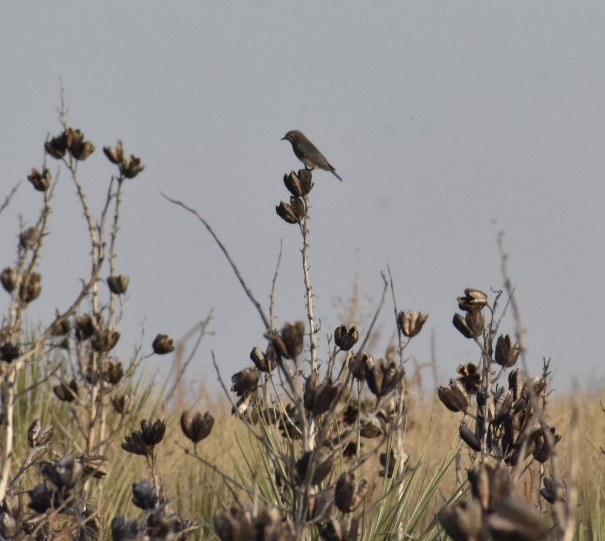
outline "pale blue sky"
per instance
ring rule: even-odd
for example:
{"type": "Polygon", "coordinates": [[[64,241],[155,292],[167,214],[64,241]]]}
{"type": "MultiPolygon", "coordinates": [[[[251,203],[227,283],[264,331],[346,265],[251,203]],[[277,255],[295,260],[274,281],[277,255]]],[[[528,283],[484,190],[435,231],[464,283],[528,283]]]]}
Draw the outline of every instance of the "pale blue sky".
{"type": "MultiPolygon", "coordinates": [[[[546,357],[552,358],[558,387],[567,387],[572,376],[586,383],[603,384],[603,291],[605,204],[605,4],[601,2],[289,2],[285,1],[145,2],[4,2],[0,8],[0,137],[0,178],[3,193],[41,162],[43,139],[59,130],[56,112],[62,78],[73,127],[80,127],[99,148],[122,138],[127,150],[141,156],[148,169],[126,188],[118,269],[132,278],[120,352],[127,356],[136,341],[143,319],[150,339],[159,331],[179,337],[214,307],[213,331],[195,361],[191,377],[205,377],[210,387],[216,387],[209,352],[214,350],[227,375],[247,365],[250,348],[263,344],[261,323],[215,245],[195,220],[160,197],[161,190],[201,211],[224,239],[258,297],[266,301],[281,237],[284,241],[284,261],[278,289],[277,314],[281,322],[304,318],[298,232],[275,216],[274,206],[288,195],[282,183],[282,173],[300,165],[281,136],[290,129],[301,129],[316,143],[345,179],[340,184],[329,173],[317,172],[313,194],[312,273],[324,332],[338,323],[332,299],[350,294],[358,248],[363,292],[376,300],[381,290],[380,270],[392,266],[400,307],[430,312],[429,326],[435,329],[442,379],[453,376],[457,364],[477,360],[475,350],[451,325],[456,296],[468,285],[486,290],[501,284],[492,218],[503,226],[534,368],[546,357]]],[[[89,264],[76,254],[87,251],[85,232],[71,184],[64,182],[58,188],[47,251],[42,262],[43,294],[31,314],[47,319],[75,291],[89,264]]],[[[12,207],[1,216],[0,266],[12,264],[18,211],[31,223],[37,195],[25,181],[12,207]]],[[[98,203],[112,169],[100,152],[82,165],[84,183],[98,203]]],[[[429,332],[422,333],[410,351],[422,361],[429,355],[429,332]]],[[[392,327],[390,306],[381,321],[384,341],[376,355],[381,355],[392,327]]],[[[9,297],[0,297],[2,311],[9,297]]]]}

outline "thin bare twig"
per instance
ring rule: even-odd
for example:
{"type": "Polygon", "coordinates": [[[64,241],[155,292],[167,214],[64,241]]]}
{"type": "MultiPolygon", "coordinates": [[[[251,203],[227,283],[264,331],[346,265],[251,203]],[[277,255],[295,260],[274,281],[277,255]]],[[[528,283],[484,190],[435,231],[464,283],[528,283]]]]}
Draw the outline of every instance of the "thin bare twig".
{"type": "Polygon", "coordinates": [[[383,289],[382,294],[375,313],[368,329],[359,349],[359,353],[362,353],[366,346],[368,341],[370,338],[377,320],[385,301],[386,293],[388,286],[388,282],[385,273],[381,271],[381,277],[383,280],[383,289]]]}
{"type": "Polygon", "coordinates": [[[271,330],[271,324],[269,319],[266,315],[261,305],[254,295],[249,287],[246,283],[239,269],[230,255],[227,249],[205,218],[197,211],[180,201],[171,198],[162,192],[164,198],[172,203],[181,207],[192,214],[197,217],[211,235],[227,259],[246,294],[256,309],[267,331],[271,330]]]}
{"type": "Polygon", "coordinates": [[[0,206],[0,214],[8,207],[12,199],[19,187],[22,181],[18,181],[13,187],[9,193],[5,198],[4,202],[0,206]]]}

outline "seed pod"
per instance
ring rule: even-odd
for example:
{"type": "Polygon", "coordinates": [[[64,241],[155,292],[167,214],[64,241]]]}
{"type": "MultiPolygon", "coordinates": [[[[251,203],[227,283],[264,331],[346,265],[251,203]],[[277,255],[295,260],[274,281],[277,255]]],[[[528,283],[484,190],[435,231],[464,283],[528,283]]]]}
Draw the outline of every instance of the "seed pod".
{"type": "Polygon", "coordinates": [[[258,371],[254,368],[245,368],[231,377],[232,385],[231,391],[235,392],[239,397],[247,397],[253,393],[254,393],[257,387],[260,376],[258,371]]]}
{"type": "Polygon", "coordinates": [[[57,385],[53,387],[53,392],[61,401],[70,402],[74,401],[78,395],[78,386],[75,380],[73,379],[67,384],[62,381],[57,385]]]}
{"type": "Polygon", "coordinates": [[[339,390],[339,386],[332,384],[332,380],[328,377],[321,383],[318,371],[313,371],[307,380],[305,384],[303,399],[304,401],[304,407],[315,415],[320,415],[329,411],[338,395],[339,390]]]}
{"type": "Polygon", "coordinates": [[[487,517],[487,521],[491,535],[495,539],[522,541],[536,541],[543,538],[550,528],[538,510],[524,502],[510,497],[501,500],[494,505],[493,512],[487,517]]]}
{"type": "Polygon", "coordinates": [[[479,389],[481,382],[481,376],[478,368],[474,363],[469,363],[465,365],[459,365],[457,371],[459,375],[458,379],[463,385],[466,391],[471,394],[475,394],[479,389]]]}
{"type": "Polygon", "coordinates": [[[61,159],[65,156],[67,149],[67,138],[65,132],[64,132],[59,135],[46,142],[44,146],[46,152],[52,157],[56,159],[61,159]]]}
{"type": "Polygon", "coordinates": [[[124,161],[124,157],[123,146],[122,141],[118,141],[114,147],[103,147],[103,151],[108,160],[114,164],[119,165],[124,161]]]}
{"type": "Polygon", "coordinates": [[[121,362],[114,363],[110,361],[108,361],[103,368],[102,377],[104,381],[112,385],[117,385],[123,377],[124,373],[121,362]]]}
{"type": "Polygon", "coordinates": [[[17,272],[12,268],[8,267],[3,270],[0,274],[0,281],[3,287],[8,293],[12,293],[16,287],[17,277],[17,272]]]}
{"type": "Polygon", "coordinates": [[[33,186],[36,191],[44,192],[48,190],[50,186],[52,179],[50,172],[47,168],[43,168],[42,172],[38,171],[37,169],[33,168],[30,174],[27,178],[33,186]]]}
{"type": "Polygon", "coordinates": [[[67,319],[62,319],[59,323],[52,328],[51,332],[51,336],[55,337],[64,336],[70,332],[71,328],[71,322],[67,319]]]}
{"type": "Polygon", "coordinates": [[[438,388],[438,396],[445,407],[454,412],[466,412],[469,405],[469,398],[462,383],[457,380],[452,380],[448,387],[442,386],[438,388]]]}
{"type": "Polygon", "coordinates": [[[297,174],[293,171],[288,174],[284,175],[284,184],[293,196],[298,197],[307,195],[313,187],[311,171],[304,169],[300,169],[297,174]]]}
{"type": "Polygon", "coordinates": [[[35,419],[30,426],[28,430],[28,441],[29,445],[33,448],[40,447],[45,445],[51,440],[53,435],[54,429],[53,424],[46,427],[42,427],[40,421],[37,419],[35,419]]]}
{"type": "Polygon", "coordinates": [[[25,305],[35,300],[40,296],[42,287],[41,286],[41,280],[42,276],[38,273],[33,272],[30,274],[24,276],[19,289],[19,298],[25,305]]]}
{"type": "Polygon", "coordinates": [[[484,511],[491,512],[495,503],[508,496],[510,489],[510,476],[506,469],[497,465],[493,465],[483,462],[478,466],[468,471],[468,477],[471,487],[473,495],[477,498],[481,506],[484,511]]]}
{"type": "Polygon", "coordinates": [[[374,360],[371,355],[361,353],[356,355],[349,359],[349,369],[351,373],[354,378],[360,381],[365,381],[368,373],[374,365],[374,360]]]}
{"type": "Polygon", "coordinates": [[[271,345],[268,349],[266,354],[258,347],[253,348],[250,354],[250,358],[254,363],[257,369],[262,372],[269,373],[275,369],[277,365],[277,357],[274,349],[271,345]]]}
{"type": "Polygon", "coordinates": [[[125,436],[125,441],[121,445],[122,449],[132,454],[144,456],[149,456],[153,447],[149,445],[143,440],[143,436],[141,431],[133,431],[130,436],[125,436]]]}
{"type": "Polygon", "coordinates": [[[38,231],[35,227],[31,227],[26,229],[20,233],[19,238],[20,245],[24,250],[32,249],[36,246],[39,241],[40,237],[38,231]]]}
{"type": "Polygon", "coordinates": [[[67,149],[75,160],[82,161],[86,160],[95,150],[95,146],[91,142],[84,139],[84,134],[78,129],[68,128],[65,133],[67,149]]]}
{"type": "Polygon", "coordinates": [[[462,422],[459,428],[459,434],[461,438],[470,448],[476,452],[481,452],[481,444],[475,433],[470,429],[466,423],[462,422]]]}
{"type": "Polygon", "coordinates": [[[459,308],[464,311],[473,311],[482,310],[487,304],[488,300],[487,296],[484,292],[474,289],[468,288],[464,290],[464,296],[457,298],[459,308]]]}
{"type": "Polygon", "coordinates": [[[211,432],[214,422],[213,416],[208,412],[206,412],[203,417],[200,412],[183,411],[181,418],[181,428],[185,436],[195,444],[196,444],[209,436],[211,432]]]}
{"type": "Polygon", "coordinates": [[[500,335],[497,340],[495,351],[495,361],[504,368],[509,368],[515,365],[518,359],[520,352],[520,348],[518,344],[512,342],[510,335],[500,335]]]}
{"type": "Polygon", "coordinates": [[[111,522],[112,541],[136,541],[139,537],[138,521],[135,519],[128,520],[124,515],[120,515],[114,518],[111,522]]]}
{"type": "Polygon", "coordinates": [[[21,350],[19,346],[9,342],[0,345],[0,360],[5,362],[10,363],[19,358],[21,354],[21,350]]]}
{"type": "Polygon", "coordinates": [[[105,457],[101,455],[80,455],[78,458],[82,465],[85,477],[92,477],[98,479],[105,477],[108,473],[109,460],[105,457]]]}
{"type": "Polygon", "coordinates": [[[111,397],[111,402],[117,414],[123,415],[130,412],[129,407],[132,397],[129,393],[125,394],[115,395],[111,397]]]}
{"type": "Polygon", "coordinates": [[[166,428],[166,423],[158,419],[154,421],[150,420],[141,420],[141,429],[142,439],[148,446],[154,446],[160,443],[163,439],[166,428]]]}
{"type": "Polygon", "coordinates": [[[409,311],[407,312],[399,312],[397,319],[400,330],[405,336],[411,338],[419,334],[428,318],[428,314],[423,314],[418,311],[409,311]]]}
{"type": "Polygon", "coordinates": [[[294,359],[300,355],[303,350],[305,326],[301,320],[292,324],[286,322],[279,334],[271,330],[264,335],[269,340],[270,340],[277,353],[282,357],[290,359],[294,359]]]}
{"type": "Polygon", "coordinates": [[[155,485],[148,480],[144,479],[138,483],[133,483],[132,488],[133,494],[132,503],[141,509],[147,511],[154,509],[158,501],[158,494],[155,485]]]}
{"type": "Polygon", "coordinates": [[[310,467],[312,469],[309,481],[310,485],[319,485],[330,473],[333,466],[333,459],[332,455],[320,450],[316,451],[308,451],[297,461],[296,468],[299,485],[305,482],[310,467]]]}
{"type": "Polygon", "coordinates": [[[343,473],[339,478],[336,484],[335,491],[335,502],[338,509],[344,513],[350,513],[354,511],[360,506],[369,490],[368,482],[364,479],[356,481],[354,473],[343,473]]]}
{"type": "Polygon", "coordinates": [[[110,290],[113,294],[120,295],[126,293],[129,284],[129,280],[128,276],[124,275],[118,275],[114,276],[109,276],[107,279],[107,284],[110,290]]]}
{"type": "Polygon", "coordinates": [[[76,485],[83,473],[83,468],[80,462],[76,461],[73,456],[65,456],[55,463],[44,461],[40,462],[40,472],[44,478],[54,484],[59,490],[64,489],[71,489],[76,485]]]}
{"type": "Polygon", "coordinates": [[[480,311],[469,311],[464,315],[456,313],[453,318],[453,325],[465,338],[469,339],[481,336],[485,326],[484,318],[480,311]]]}
{"type": "Polygon", "coordinates": [[[385,396],[392,391],[403,378],[405,372],[401,369],[397,369],[394,362],[385,363],[381,358],[368,372],[366,381],[371,392],[378,397],[385,396]]]}
{"type": "Polygon", "coordinates": [[[111,351],[117,344],[121,335],[118,331],[114,331],[110,329],[106,329],[95,333],[91,341],[92,348],[96,351],[105,353],[111,351]]]}
{"type": "Polygon", "coordinates": [[[165,334],[158,334],[152,343],[152,347],[155,353],[159,355],[167,354],[173,352],[175,348],[172,340],[165,334]]]}
{"type": "Polygon", "coordinates": [[[129,179],[133,179],[145,169],[145,166],[141,164],[141,159],[131,154],[129,160],[123,160],[119,166],[121,175],[125,178],[129,179]]]}
{"type": "Polygon", "coordinates": [[[455,541],[470,541],[482,539],[482,514],[481,507],[476,499],[472,498],[466,502],[461,502],[445,508],[439,512],[438,517],[439,522],[450,537],[455,541]]]}
{"type": "Polygon", "coordinates": [[[336,329],[334,333],[334,337],[335,343],[341,350],[346,351],[350,350],[357,342],[359,338],[359,332],[355,326],[348,328],[344,325],[342,325],[336,329]]]}

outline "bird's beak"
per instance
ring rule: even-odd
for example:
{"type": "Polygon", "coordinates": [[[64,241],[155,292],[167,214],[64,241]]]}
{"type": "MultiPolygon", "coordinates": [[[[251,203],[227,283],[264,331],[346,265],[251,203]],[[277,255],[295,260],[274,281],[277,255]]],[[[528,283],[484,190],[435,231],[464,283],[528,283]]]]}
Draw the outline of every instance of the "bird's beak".
{"type": "Polygon", "coordinates": [[[285,136],[280,139],[281,140],[286,140],[286,137],[285,136]]]}

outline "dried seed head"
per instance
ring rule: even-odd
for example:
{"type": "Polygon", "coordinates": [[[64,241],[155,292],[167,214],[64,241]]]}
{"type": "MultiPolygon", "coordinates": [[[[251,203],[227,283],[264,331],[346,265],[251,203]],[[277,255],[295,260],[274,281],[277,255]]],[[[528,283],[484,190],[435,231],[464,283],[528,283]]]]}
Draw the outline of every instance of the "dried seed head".
{"type": "Polygon", "coordinates": [[[491,536],[497,540],[536,541],[543,538],[547,532],[549,528],[543,517],[538,510],[524,502],[510,497],[505,497],[494,505],[493,513],[489,514],[487,520],[491,536]]]}
{"type": "Polygon", "coordinates": [[[163,440],[166,428],[166,423],[158,419],[154,421],[150,420],[141,420],[141,433],[143,442],[150,446],[154,446],[158,444],[163,440]]]}
{"type": "Polygon", "coordinates": [[[61,401],[70,402],[74,401],[78,395],[78,386],[75,380],[73,378],[67,385],[63,380],[57,385],[53,387],[53,392],[61,401]]]}
{"type": "Polygon", "coordinates": [[[175,348],[172,340],[165,334],[158,334],[152,343],[152,347],[155,353],[160,355],[167,354],[173,352],[175,348]]]}
{"type": "Polygon", "coordinates": [[[374,361],[373,356],[361,353],[356,355],[349,359],[349,369],[351,373],[354,378],[360,381],[365,381],[368,373],[374,365],[374,361]]]}
{"type": "Polygon", "coordinates": [[[291,196],[290,201],[290,205],[282,201],[276,208],[277,214],[285,221],[291,224],[300,223],[305,214],[304,201],[298,197],[291,196]]]}
{"type": "Polygon", "coordinates": [[[129,280],[128,276],[124,275],[118,275],[114,276],[109,276],[107,279],[107,284],[110,290],[113,294],[120,295],[126,293],[129,284],[129,280]]]}
{"type": "MultiPolygon", "coordinates": [[[[550,457],[552,450],[547,438],[542,427],[540,430],[535,433],[533,440],[534,443],[533,456],[535,460],[541,463],[545,463],[550,457]]],[[[561,439],[561,435],[557,434],[555,427],[549,427],[548,429],[551,442],[552,442],[552,447],[556,446],[561,439]]]]}
{"type": "Polygon", "coordinates": [[[371,413],[365,413],[359,416],[359,430],[360,436],[370,439],[382,436],[385,432],[385,428],[386,424],[383,418],[380,417],[371,413]]]}
{"type": "Polygon", "coordinates": [[[553,504],[557,501],[564,500],[566,496],[566,492],[564,482],[560,481],[555,482],[552,477],[545,477],[543,480],[544,487],[540,489],[540,493],[549,503],[553,504]]]}
{"type": "Polygon", "coordinates": [[[10,363],[19,358],[21,354],[21,350],[19,345],[7,342],[0,345],[0,360],[5,362],[10,363]]]}
{"type": "Polygon", "coordinates": [[[21,232],[19,238],[20,246],[24,249],[32,249],[36,246],[39,241],[40,237],[37,228],[33,227],[30,227],[21,232]]]}
{"type": "Polygon", "coordinates": [[[393,391],[399,382],[403,379],[404,373],[403,369],[398,369],[393,361],[385,364],[384,360],[381,359],[368,371],[366,380],[368,387],[372,393],[378,397],[382,397],[393,391]]]}
{"type": "Polygon", "coordinates": [[[133,431],[130,436],[125,436],[125,441],[121,445],[122,449],[132,454],[144,456],[148,456],[151,454],[152,446],[148,445],[143,439],[142,431],[133,431]]]}
{"type": "Polygon", "coordinates": [[[213,416],[208,411],[202,416],[200,412],[183,411],[181,418],[181,428],[185,436],[195,444],[206,438],[210,435],[214,422],[213,416]]]}
{"type": "Polygon", "coordinates": [[[78,341],[83,341],[91,337],[102,327],[104,322],[103,318],[100,314],[96,314],[94,317],[89,314],[83,314],[75,317],[75,336],[78,341]]]}
{"type": "Polygon", "coordinates": [[[481,382],[481,376],[478,368],[474,363],[469,363],[465,365],[459,365],[457,371],[459,375],[458,379],[463,385],[466,391],[471,394],[475,394],[479,389],[481,382]]]}
{"type": "Polygon", "coordinates": [[[145,169],[145,166],[141,164],[141,159],[131,154],[128,160],[124,159],[120,165],[120,170],[121,174],[124,178],[131,179],[135,178],[139,174],[145,169]]]}
{"type": "Polygon", "coordinates": [[[135,519],[129,520],[123,515],[114,518],[111,522],[112,541],[135,541],[139,538],[138,521],[135,519]]]}
{"type": "Polygon", "coordinates": [[[54,463],[43,461],[40,464],[40,472],[44,478],[56,486],[59,490],[64,489],[71,489],[76,485],[83,473],[83,468],[80,462],[76,461],[72,456],[63,456],[60,460],[54,463]]]}
{"type": "Polygon", "coordinates": [[[65,133],[67,149],[75,160],[82,161],[86,160],[95,150],[95,146],[91,142],[84,139],[84,134],[78,129],[68,128],[65,133]]]}
{"type": "Polygon", "coordinates": [[[340,348],[341,350],[346,351],[350,350],[357,342],[359,338],[359,333],[356,327],[352,325],[349,329],[344,325],[342,325],[336,329],[334,333],[334,338],[336,346],[340,348]]]}
{"type": "Polygon", "coordinates": [[[428,314],[423,314],[418,311],[409,311],[405,312],[399,312],[397,320],[398,320],[398,324],[401,331],[406,337],[411,338],[419,334],[423,327],[429,316],[428,314]]]}
{"type": "Polygon", "coordinates": [[[438,520],[445,530],[454,541],[478,541],[483,538],[481,533],[483,525],[481,507],[476,499],[472,498],[466,502],[461,502],[455,505],[444,508],[438,515],[438,520]]]}
{"type": "Polygon", "coordinates": [[[124,374],[121,362],[114,363],[110,361],[108,361],[103,368],[102,375],[102,379],[106,382],[112,385],[117,385],[121,380],[124,374]]]}
{"type": "Polygon", "coordinates": [[[46,512],[49,508],[54,507],[57,502],[57,496],[56,491],[44,483],[40,483],[33,488],[27,491],[30,500],[28,507],[36,512],[41,514],[46,512]]]}
{"type": "Polygon", "coordinates": [[[513,402],[513,395],[512,391],[500,388],[498,392],[494,395],[495,401],[493,421],[496,425],[501,424],[510,414],[513,402]]]}
{"type": "Polygon", "coordinates": [[[313,371],[306,381],[303,395],[304,407],[315,415],[320,415],[329,411],[338,396],[339,386],[332,384],[331,378],[327,377],[321,382],[318,371],[313,371]]]}
{"type": "Polygon", "coordinates": [[[97,479],[105,477],[109,471],[109,460],[102,455],[81,455],[77,457],[82,465],[85,478],[86,477],[93,477],[97,479]]]}
{"type": "Polygon", "coordinates": [[[47,168],[43,168],[42,172],[38,171],[37,169],[33,168],[30,174],[27,178],[33,186],[36,191],[44,192],[48,190],[50,186],[52,179],[50,172],[47,168]]]}
{"type": "Polygon", "coordinates": [[[112,350],[117,344],[121,335],[120,336],[120,332],[109,329],[105,329],[95,333],[91,341],[92,348],[98,352],[108,352],[112,350]]]}
{"type": "Polygon", "coordinates": [[[108,160],[114,164],[119,165],[124,161],[124,157],[123,146],[122,141],[118,141],[114,147],[103,147],[103,151],[108,160]]]}
{"type": "MultiPolygon", "coordinates": [[[[390,449],[389,453],[381,453],[379,457],[379,461],[384,470],[379,471],[379,476],[382,477],[392,478],[395,474],[397,467],[397,463],[395,455],[393,449],[390,449]]],[[[401,462],[403,465],[402,469],[397,472],[400,477],[404,472],[407,467],[408,456],[405,452],[401,457],[401,462]]]]}
{"type": "Polygon", "coordinates": [[[465,412],[466,414],[469,404],[469,397],[464,387],[460,381],[453,379],[447,387],[443,386],[439,387],[438,392],[438,396],[445,407],[454,412],[465,412]]]}
{"type": "Polygon", "coordinates": [[[312,172],[306,169],[300,169],[297,174],[293,171],[288,174],[284,175],[284,183],[286,187],[290,192],[292,196],[299,197],[307,195],[311,190],[313,186],[312,179],[312,172]]]}
{"type": "Polygon", "coordinates": [[[262,372],[269,373],[275,369],[277,365],[277,356],[273,347],[270,345],[265,354],[261,349],[257,347],[253,348],[250,354],[250,358],[254,363],[257,369],[262,372]]]}
{"type": "Polygon", "coordinates": [[[260,376],[258,371],[254,368],[245,368],[231,377],[232,385],[231,391],[235,392],[239,397],[247,397],[255,392],[260,376]]]}
{"type": "Polygon", "coordinates": [[[356,481],[354,473],[343,473],[339,478],[336,484],[335,491],[335,502],[339,510],[345,513],[350,513],[354,511],[360,506],[369,490],[369,483],[364,479],[356,481]]]}
{"type": "Polygon", "coordinates": [[[133,494],[132,503],[141,509],[147,511],[154,509],[158,501],[158,496],[156,488],[154,484],[148,480],[145,479],[137,483],[133,483],[132,488],[133,494]]]}
{"type": "Polygon", "coordinates": [[[51,336],[55,337],[64,336],[70,332],[71,328],[71,322],[67,319],[63,319],[51,329],[51,336]]]}
{"type": "Polygon", "coordinates": [[[43,446],[47,444],[51,439],[53,435],[54,429],[53,424],[46,427],[42,427],[40,422],[37,418],[30,426],[28,430],[28,442],[30,447],[34,448],[43,446]]]}
{"type": "Polygon", "coordinates": [[[520,349],[518,343],[513,343],[510,335],[500,335],[497,340],[495,351],[495,361],[504,368],[509,368],[515,365],[518,359],[520,353],[520,349]]]}
{"type": "Polygon", "coordinates": [[[470,339],[481,336],[485,327],[485,323],[483,315],[480,311],[469,311],[464,315],[456,313],[453,318],[453,325],[465,338],[470,339]]]}
{"type": "Polygon", "coordinates": [[[473,451],[477,452],[481,452],[481,443],[479,439],[475,433],[470,429],[466,423],[462,422],[459,428],[459,434],[461,438],[473,451]]]}
{"type": "Polygon", "coordinates": [[[483,510],[491,512],[495,503],[499,501],[508,495],[510,491],[510,476],[506,469],[497,465],[492,465],[484,462],[475,468],[468,471],[468,478],[471,485],[472,493],[478,500],[483,510]]]}
{"type": "Polygon", "coordinates": [[[59,135],[46,142],[44,146],[46,152],[52,157],[56,159],[61,159],[65,156],[67,149],[67,140],[66,133],[64,132],[59,135]]]}
{"type": "Polygon", "coordinates": [[[115,395],[111,397],[111,402],[117,414],[123,415],[130,412],[129,407],[132,397],[129,392],[125,394],[115,395]]]}
{"type": "Polygon", "coordinates": [[[29,275],[25,275],[21,283],[19,291],[19,298],[23,303],[27,304],[35,300],[40,296],[42,287],[41,286],[41,281],[42,277],[39,273],[33,272],[29,275]]]}
{"type": "Polygon", "coordinates": [[[278,354],[282,357],[290,359],[296,359],[302,353],[304,341],[305,325],[301,320],[292,324],[286,322],[279,334],[273,331],[266,332],[265,336],[272,344],[278,354]]]}
{"type": "Polygon", "coordinates": [[[12,293],[16,287],[17,279],[17,272],[12,268],[5,268],[0,274],[0,281],[3,287],[8,293],[12,293]]]}
{"type": "Polygon", "coordinates": [[[296,469],[299,486],[307,480],[309,474],[309,485],[319,485],[330,473],[333,466],[333,459],[332,455],[321,450],[317,451],[307,451],[296,463],[296,469]]]}
{"type": "Polygon", "coordinates": [[[473,311],[482,310],[487,304],[488,300],[487,296],[484,292],[474,289],[468,288],[464,290],[464,296],[458,298],[458,305],[461,310],[466,311],[473,311]]]}

